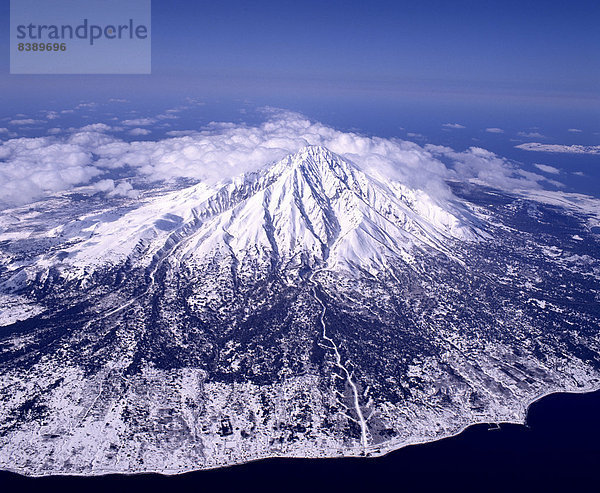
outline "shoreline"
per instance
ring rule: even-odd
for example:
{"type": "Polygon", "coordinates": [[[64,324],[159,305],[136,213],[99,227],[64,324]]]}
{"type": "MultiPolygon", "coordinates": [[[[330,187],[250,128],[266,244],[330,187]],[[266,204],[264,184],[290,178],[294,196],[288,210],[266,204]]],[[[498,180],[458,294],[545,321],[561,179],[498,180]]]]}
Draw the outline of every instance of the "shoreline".
{"type": "Polygon", "coordinates": [[[527,404],[522,407],[519,412],[522,418],[521,420],[483,421],[474,421],[459,428],[458,431],[430,440],[416,440],[400,444],[398,446],[390,447],[380,453],[363,456],[346,456],[349,457],[354,457],[375,458],[384,456],[400,449],[414,445],[423,445],[428,443],[432,443],[458,436],[471,427],[485,424],[489,425],[494,424],[499,425],[506,424],[510,424],[523,426],[527,426],[527,419],[530,407],[534,404],[549,396],[559,394],[570,394],[574,395],[589,394],[600,391],[600,385],[597,387],[592,387],[588,390],[584,389],[566,390],[554,390],[544,393],[539,396],[529,400],[527,404]]]}
{"type": "Polygon", "coordinates": [[[173,477],[198,472],[220,470],[271,459],[298,460],[314,460],[361,459],[369,460],[379,458],[410,446],[433,443],[459,436],[468,429],[475,426],[497,424],[495,425],[510,424],[527,426],[527,420],[531,406],[549,396],[559,394],[575,395],[590,394],[600,391],[600,384],[594,386],[568,390],[562,389],[550,390],[530,400],[519,409],[520,420],[505,420],[497,421],[483,420],[470,422],[460,427],[454,432],[431,439],[417,439],[395,443],[393,441],[383,442],[381,446],[371,446],[354,454],[350,449],[348,453],[326,456],[267,455],[250,459],[233,462],[226,464],[197,468],[192,467],[184,470],[153,470],[126,472],[116,470],[101,471],[85,473],[66,473],[28,474],[21,471],[8,468],[0,468],[0,472],[11,473],[25,478],[97,478],[111,476],[133,477],[147,475],[159,475],[165,477],[173,477]]]}

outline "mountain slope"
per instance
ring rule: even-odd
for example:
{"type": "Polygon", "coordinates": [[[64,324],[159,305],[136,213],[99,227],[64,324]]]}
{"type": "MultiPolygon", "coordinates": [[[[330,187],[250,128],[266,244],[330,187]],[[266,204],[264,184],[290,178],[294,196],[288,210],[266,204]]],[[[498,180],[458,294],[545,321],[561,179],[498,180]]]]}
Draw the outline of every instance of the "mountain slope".
{"type": "MultiPolygon", "coordinates": [[[[479,235],[473,224],[469,224],[465,211],[444,209],[423,192],[410,190],[399,184],[383,184],[324,148],[313,145],[259,172],[243,176],[214,190],[198,185],[160,198],[135,210],[112,222],[87,225],[88,237],[45,261],[47,265],[56,265],[59,257],[64,270],[74,267],[89,270],[93,265],[117,264],[131,258],[141,265],[149,265],[157,255],[163,255],[177,244],[175,256],[200,262],[219,253],[232,255],[241,264],[246,256],[268,259],[274,267],[301,258],[308,266],[327,262],[330,269],[358,267],[375,270],[385,268],[389,259],[398,257],[409,263],[413,261],[413,252],[431,250],[450,254],[448,243],[455,240],[475,241],[479,235]]],[[[55,230],[56,235],[63,235],[72,225],[55,230]]]]}
{"type": "Polygon", "coordinates": [[[438,203],[424,193],[396,183],[382,183],[322,147],[308,147],[266,168],[214,188],[198,185],[154,198],[141,205],[128,201],[125,214],[103,209],[53,229],[51,236],[0,242],[0,467],[31,474],[159,471],[169,473],[221,466],[271,456],[319,457],[377,455],[402,446],[449,436],[472,422],[523,421],[527,402],[550,391],[594,389],[600,385],[600,237],[589,228],[586,215],[472,185],[454,186],[455,201],[438,203]]]}

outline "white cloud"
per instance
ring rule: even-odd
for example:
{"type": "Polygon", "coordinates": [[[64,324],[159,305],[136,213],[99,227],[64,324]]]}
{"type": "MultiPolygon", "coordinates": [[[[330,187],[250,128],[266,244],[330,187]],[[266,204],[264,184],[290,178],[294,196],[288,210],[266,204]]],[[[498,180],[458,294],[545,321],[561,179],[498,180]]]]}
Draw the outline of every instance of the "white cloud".
{"type": "Polygon", "coordinates": [[[0,128],[0,133],[8,133],[9,130],[6,128],[0,128]]]}
{"type": "Polygon", "coordinates": [[[30,125],[34,124],[43,123],[43,121],[42,120],[30,119],[14,119],[9,121],[9,124],[19,126],[26,125],[30,125]]]}
{"type": "Polygon", "coordinates": [[[446,123],[442,125],[443,127],[455,129],[462,129],[467,128],[461,124],[457,123],[446,123]]]}
{"type": "Polygon", "coordinates": [[[152,118],[139,118],[135,119],[131,119],[122,121],[122,124],[128,126],[146,126],[151,125],[156,122],[156,119],[152,118]]]}
{"type": "Polygon", "coordinates": [[[171,112],[170,113],[168,109],[165,113],[157,115],[156,118],[158,120],[166,120],[164,119],[170,120],[177,119],[180,117],[176,114],[171,112]]]}
{"type": "Polygon", "coordinates": [[[175,108],[177,109],[168,110],[161,114],[159,114],[154,117],[144,117],[124,120],[121,124],[128,126],[140,127],[141,126],[149,126],[154,124],[162,120],[174,120],[180,118],[176,113],[182,110],[175,108]]]}
{"type": "Polygon", "coordinates": [[[580,133],[583,131],[580,129],[574,128],[570,128],[569,127],[568,132],[575,133],[580,133]]]}
{"type": "Polygon", "coordinates": [[[560,170],[557,168],[549,165],[541,164],[534,164],[535,167],[542,171],[546,173],[553,174],[560,174],[560,170]]]}
{"type": "Polygon", "coordinates": [[[59,133],[61,133],[62,130],[59,128],[54,127],[47,130],[47,133],[51,135],[55,135],[59,133]]]}
{"type": "Polygon", "coordinates": [[[48,111],[45,116],[47,120],[53,120],[59,118],[60,115],[57,112],[53,111],[48,111]]]}
{"type": "Polygon", "coordinates": [[[554,153],[588,154],[595,155],[600,153],[600,146],[565,145],[536,143],[532,142],[533,143],[525,143],[515,146],[517,148],[528,151],[532,151],[554,153]]]}
{"type": "Polygon", "coordinates": [[[115,187],[114,180],[110,179],[104,179],[95,183],[94,186],[95,189],[101,192],[108,193],[113,191],[115,187]]]}
{"type": "MultiPolygon", "coordinates": [[[[64,190],[80,184],[92,184],[107,177],[101,175],[113,169],[126,168],[135,181],[170,181],[185,178],[214,183],[264,166],[308,145],[323,145],[353,161],[358,165],[384,178],[392,177],[414,187],[433,191],[440,196],[450,194],[443,180],[451,174],[444,165],[416,144],[402,140],[365,137],[355,133],[345,133],[309,120],[298,114],[265,109],[267,121],[257,126],[228,123],[214,123],[194,134],[155,141],[127,142],[104,132],[111,128],[103,124],[96,124],[73,130],[66,135],[34,139],[17,139],[0,144],[0,185],[15,190],[14,195],[3,197],[4,203],[22,203],[40,197],[47,192],[64,190]],[[40,179],[51,174],[53,179],[40,179]]],[[[131,191],[122,188],[118,192],[124,194],[131,191]]]]}
{"type": "Polygon", "coordinates": [[[103,123],[96,123],[94,124],[87,125],[78,130],[81,132],[106,132],[111,130],[112,128],[109,126],[103,123]]]}
{"type": "Polygon", "coordinates": [[[135,136],[139,136],[148,135],[152,132],[150,130],[142,128],[134,128],[129,131],[129,134],[135,136]]]}
{"type": "Polygon", "coordinates": [[[94,188],[99,191],[105,193],[109,196],[115,196],[132,198],[136,198],[139,196],[139,192],[133,189],[133,186],[129,182],[123,181],[116,185],[114,180],[110,179],[101,180],[94,185],[94,188]]]}
{"type": "Polygon", "coordinates": [[[139,196],[139,192],[133,189],[132,185],[127,182],[120,182],[109,195],[133,198],[137,198],[139,196]]]}
{"type": "Polygon", "coordinates": [[[542,183],[551,183],[557,187],[563,184],[549,180],[544,176],[522,170],[515,164],[504,158],[499,156],[494,153],[478,147],[472,147],[459,153],[450,148],[441,146],[428,145],[424,147],[435,156],[450,163],[458,179],[477,183],[501,189],[512,190],[537,189],[542,187],[542,183]]]}
{"type": "Polygon", "coordinates": [[[181,177],[203,180],[212,182],[256,169],[310,144],[323,145],[365,167],[394,168],[393,164],[399,161],[406,165],[404,171],[397,167],[396,174],[404,173],[403,178],[423,186],[433,176],[439,187],[440,179],[435,176],[449,171],[415,144],[398,140],[367,138],[354,133],[343,133],[320,124],[311,122],[297,114],[269,110],[270,117],[264,124],[254,127],[239,124],[213,123],[200,132],[171,132],[177,137],[156,142],[150,141],[112,144],[110,155],[103,156],[97,165],[109,168],[127,165],[137,168],[141,175],[163,180],[168,180],[181,177]],[[428,167],[437,172],[429,176],[426,171],[428,167]]]}
{"type": "Polygon", "coordinates": [[[11,191],[0,199],[5,205],[25,203],[51,192],[66,190],[79,185],[92,185],[97,190],[115,196],[136,197],[138,184],[159,181],[167,184],[182,178],[215,183],[265,166],[308,145],[322,145],[382,180],[397,180],[410,187],[424,190],[441,201],[453,197],[445,180],[471,180],[502,188],[535,188],[548,181],[545,177],[520,170],[516,165],[488,151],[474,147],[460,153],[446,147],[428,145],[423,147],[413,142],[392,138],[369,137],[353,132],[343,132],[306,118],[300,114],[266,108],[264,123],[254,126],[232,123],[212,123],[200,131],[171,133],[172,137],[156,141],[127,141],[106,132],[115,130],[102,122],[71,130],[59,136],[15,139],[0,143],[0,188],[11,191]],[[127,181],[113,182],[109,173],[118,169],[126,173],[127,181]]]}
{"type": "Polygon", "coordinates": [[[116,98],[111,98],[107,101],[115,103],[127,103],[130,102],[126,99],[116,98]]]}
{"type": "Polygon", "coordinates": [[[166,132],[166,135],[173,137],[178,137],[194,135],[198,133],[198,131],[192,130],[172,130],[174,131],[170,131],[166,132]]]}
{"type": "Polygon", "coordinates": [[[92,165],[92,156],[90,152],[84,149],[79,145],[64,141],[60,142],[51,137],[42,137],[38,138],[23,138],[10,140],[0,144],[0,186],[3,191],[0,201],[6,204],[22,204],[38,198],[47,192],[56,192],[67,189],[75,185],[87,183],[102,172],[92,165]]]}
{"type": "Polygon", "coordinates": [[[504,130],[500,128],[494,127],[490,127],[492,128],[486,128],[485,131],[489,133],[493,133],[498,134],[504,133],[504,130]]]}

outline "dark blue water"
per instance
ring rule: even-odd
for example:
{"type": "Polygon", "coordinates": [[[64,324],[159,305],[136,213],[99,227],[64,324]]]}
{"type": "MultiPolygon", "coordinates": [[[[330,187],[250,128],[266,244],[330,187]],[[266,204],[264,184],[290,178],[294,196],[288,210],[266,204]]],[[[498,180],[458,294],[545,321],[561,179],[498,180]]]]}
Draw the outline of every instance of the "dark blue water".
{"type": "Polygon", "coordinates": [[[460,435],[432,443],[407,447],[379,458],[302,460],[298,459],[270,459],[228,468],[190,473],[177,476],[143,475],[127,476],[26,478],[10,473],[0,473],[1,491],[114,491],[138,492],[163,491],[168,493],[180,491],[303,491],[307,493],[326,491],[353,491],[368,492],[381,490],[404,491],[600,491],[600,428],[597,421],[600,416],[600,392],[585,394],[553,394],[531,405],[526,426],[505,424],[492,431],[487,425],[473,425],[460,435]]]}

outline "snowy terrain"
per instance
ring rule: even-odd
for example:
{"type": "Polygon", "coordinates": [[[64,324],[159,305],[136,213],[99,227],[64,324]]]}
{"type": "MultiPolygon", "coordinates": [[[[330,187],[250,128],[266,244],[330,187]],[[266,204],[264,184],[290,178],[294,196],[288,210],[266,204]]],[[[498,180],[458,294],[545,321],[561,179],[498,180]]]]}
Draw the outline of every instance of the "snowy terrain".
{"type": "Polygon", "coordinates": [[[114,199],[114,203],[75,200],[68,191],[33,205],[4,211],[0,218],[0,467],[32,475],[154,471],[170,473],[221,466],[271,456],[319,457],[375,455],[409,444],[446,437],[475,422],[522,421],[527,403],[550,391],[600,388],[600,245],[598,201],[585,196],[525,189],[511,194],[473,183],[451,181],[452,195],[442,199],[400,181],[375,177],[322,146],[308,146],[274,163],[221,184],[202,183],[168,192],[114,199]]]}

